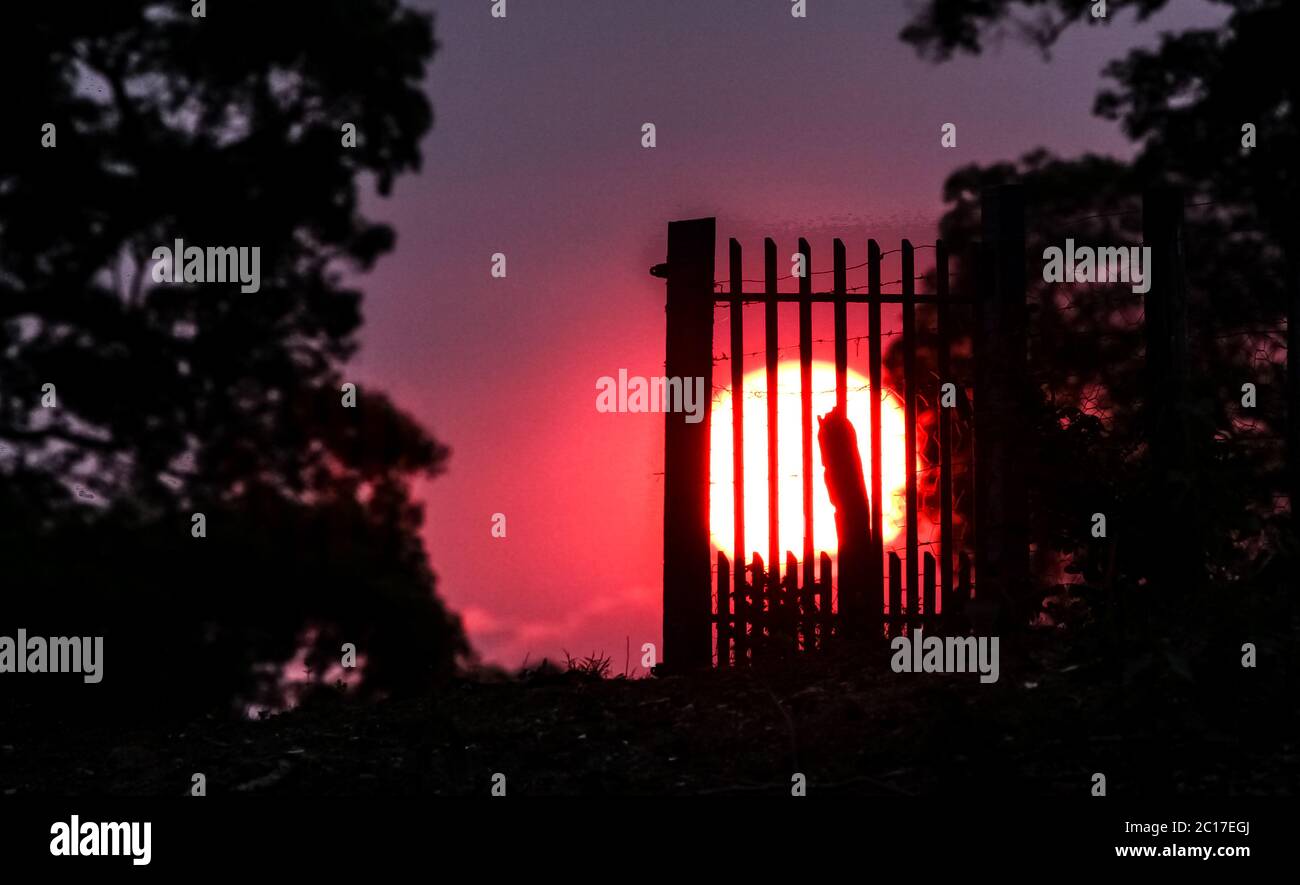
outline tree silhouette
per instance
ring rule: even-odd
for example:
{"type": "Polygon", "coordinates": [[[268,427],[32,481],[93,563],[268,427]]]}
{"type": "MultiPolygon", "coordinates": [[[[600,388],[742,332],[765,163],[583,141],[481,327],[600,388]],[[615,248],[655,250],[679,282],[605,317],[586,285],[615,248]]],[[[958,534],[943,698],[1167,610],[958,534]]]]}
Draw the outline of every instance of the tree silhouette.
{"type": "MultiPolygon", "coordinates": [[[[1290,551],[1293,528],[1277,510],[1281,493],[1300,501],[1298,425],[1287,425],[1286,390],[1300,390],[1300,359],[1284,369],[1281,353],[1300,350],[1300,242],[1296,221],[1299,82],[1287,65],[1300,12],[1294,3],[1235,0],[1222,27],[1164,34],[1156,49],[1137,49],[1105,66],[1106,85],[1095,102],[1098,115],[1119,122],[1139,148],[1131,163],[1093,155],[1065,159],[1037,149],[1012,162],[960,167],[946,181],[944,197],[952,205],[941,222],[941,234],[958,255],[977,237],[980,188],[1015,178],[1023,183],[1030,200],[1028,255],[1072,237],[1080,246],[1142,242],[1141,193],[1157,183],[1181,185],[1187,193],[1187,256],[1190,381],[1186,404],[1195,447],[1183,484],[1191,490],[1197,534],[1173,551],[1151,543],[1150,500],[1155,493],[1145,465],[1150,430],[1143,420],[1142,298],[1121,285],[1049,286],[1031,273],[1031,363],[1036,435],[1030,474],[1040,575],[1057,575],[1060,568],[1084,573],[1084,592],[1124,585],[1137,588],[1167,567],[1170,555],[1194,557],[1196,570],[1225,586],[1257,576],[1271,551],[1290,551]],[[1078,516],[1096,511],[1111,514],[1112,536],[1104,545],[1090,539],[1078,516]],[[1246,413],[1241,407],[1243,381],[1259,386],[1259,406],[1246,413]],[[1247,122],[1256,128],[1256,147],[1243,146],[1247,122]],[[1290,457],[1279,441],[1290,434],[1290,457]]],[[[1166,6],[1166,0],[1117,0],[1108,4],[1108,18],[1096,19],[1087,0],[931,0],[900,34],[925,56],[942,61],[960,52],[975,54],[1010,26],[1046,55],[1068,27],[1116,26],[1131,13],[1144,20],[1166,6]]]]}
{"type": "Polygon", "coordinates": [[[278,669],[301,652],[314,673],[328,675],[346,641],[358,646],[362,689],[387,692],[427,686],[469,652],[458,619],[443,608],[418,537],[421,514],[409,497],[412,478],[442,471],[449,452],[379,392],[360,388],[354,409],[342,405],[346,361],[356,351],[362,293],[347,282],[393,247],[394,232],[362,215],[358,197],[366,181],[386,195],[398,174],[420,168],[419,140],[433,120],[421,83],[434,47],[431,20],[390,0],[297,0],[211,4],[200,19],[186,2],[28,4],[0,33],[0,78],[0,112],[9,133],[0,145],[0,514],[4,571],[0,633],[106,634],[106,678],[93,701],[187,708],[278,698],[278,669]],[[245,294],[237,283],[155,284],[152,251],[178,238],[190,245],[260,247],[261,290],[245,294]],[[206,516],[207,538],[191,536],[191,513],[206,516]],[[356,126],[355,147],[343,143],[347,125],[356,126]],[[53,383],[56,407],[41,402],[53,383]]]}

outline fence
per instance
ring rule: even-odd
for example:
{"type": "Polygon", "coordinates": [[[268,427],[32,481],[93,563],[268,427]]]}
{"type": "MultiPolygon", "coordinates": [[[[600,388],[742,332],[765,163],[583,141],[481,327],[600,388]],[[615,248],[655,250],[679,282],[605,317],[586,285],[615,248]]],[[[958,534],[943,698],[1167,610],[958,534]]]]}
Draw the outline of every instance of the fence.
{"type": "MultiPolygon", "coordinates": [[[[812,254],[806,239],[798,240],[802,266],[797,293],[779,292],[776,243],[765,240],[763,292],[745,292],[740,243],[729,241],[729,292],[714,292],[715,221],[711,218],[669,224],[667,279],[667,376],[711,377],[715,304],[729,304],[733,417],[734,533],[732,551],[745,553],[743,307],[759,303],[764,309],[768,465],[768,548],[766,561],[756,552],[748,568],[718,552],[716,595],[710,585],[709,466],[710,416],[693,425],[671,412],[666,416],[664,540],[664,662],[676,667],[740,664],[768,651],[814,649],[833,633],[897,628],[958,610],[973,590],[970,557],[954,545],[951,408],[938,408],[938,553],[920,554],[917,451],[918,397],[916,308],[922,304],[935,306],[938,376],[949,379],[952,307],[976,304],[979,347],[975,387],[1014,387],[1016,355],[1024,360],[1024,231],[1019,190],[1011,187],[986,196],[985,242],[978,260],[982,297],[950,291],[949,256],[943,242],[936,242],[935,292],[916,293],[915,250],[908,240],[901,243],[901,293],[884,293],[881,281],[882,250],[874,239],[867,242],[867,285],[847,288],[847,250],[842,240],[833,241],[832,291],[813,292],[812,254]],[[864,575],[834,580],[829,555],[813,549],[812,307],[819,302],[833,305],[836,402],[841,411],[846,405],[849,305],[866,305],[871,465],[864,465],[869,484],[870,534],[864,575]],[[788,550],[781,570],[777,440],[778,303],[798,304],[803,528],[802,563],[788,550]],[[904,417],[904,556],[883,548],[882,411],[886,385],[882,369],[881,306],[895,303],[901,310],[903,367],[891,386],[901,388],[904,417]]],[[[977,451],[976,523],[986,518],[1004,545],[1020,531],[1014,484],[1015,395],[1005,392],[987,398],[977,416],[976,437],[988,439],[977,451]]],[[[1004,578],[1014,573],[1013,557],[1001,556],[980,567],[985,574],[1004,578]]]]}
{"type": "MultiPolygon", "coordinates": [[[[1012,183],[982,193],[981,239],[966,258],[960,293],[951,291],[948,251],[936,241],[935,292],[915,292],[915,248],[903,241],[901,293],[885,293],[880,281],[882,251],[874,240],[868,241],[867,285],[848,289],[846,245],[834,240],[831,292],[814,292],[811,249],[803,238],[798,243],[804,271],[795,294],[778,291],[776,244],[765,240],[763,292],[744,292],[741,246],[730,240],[728,292],[714,291],[715,219],[669,223],[667,263],[654,271],[667,279],[667,373],[669,377],[711,377],[715,305],[730,306],[734,534],[732,549],[743,557],[745,542],[743,307],[763,305],[768,425],[768,558],[755,553],[747,567],[718,552],[715,593],[710,549],[709,486],[711,415],[692,425],[679,412],[666,414],[664,538],[664,664],[676,669],[739,665],[766,654],[820,648],[833,633],[902,630],[907,624],[932,623],[937,613],[958,613],[976,591],[1011,622],[1027,623],[1036,598],[1030,583],[1028,490],[1021,469],[1030,432],[1026,406],[1034,397],[1027,371],[1028,326],[1025,204],[1021,188],[1012,183]],[[867,306],[871,463],[864,465],[870,488],[870,535],[865,576],[833,575],[829,555],[813,549],[812,464],[812,305],[833,304],[837,407],[845,407],[849,306],[867,306]],[[931,304],[935,315],[935,370],[941,382],[951,380],[952,307],[973,306],[973,496],[974,559],[954,542],[952,409],[937,407],[939,550],[920,556],[917,467],[918,386],[916,309],[931,304]],[[777,305],[793,301],[799,307],[799,342],[803,519],[802,569],[792,551],[781,558],[777,456],[777,305]],[[883,395],[881,305],[900,305],[902,369],[890,384],[902,390],[905,435],[904,556],[883,549],[882,420],[883,395]]],[[[1151,470],[1158,480],[1173,483],[1184,462],[1181,393],[1187,370],[1181,191],[1154,187],[1143,196],[1143,242],[1152,248],[1152,285],[1144,297],[1151,470]]],[[[1160,503],[1164,533],[1173,537],[1186,516],[1171,503],[1160,503]]]]}
{"type": "Polygon", "coordinates": [[[730,292],[713,298],[730,306],[733,423],[734,551],[745,551],[744,440],[743,306],[749,302],[763,305],[767,380],[768,560],[755,553],[748,570],[740,562],[734,571],[725,554],[719,552],[715,601],[711,612],[716,662],[721,667],[761,655],[818,648],[835,630],[865,632],[873,620],[895,627],[936,617],[938,590],[944,590],[947,610],[957,607],[959,594],[970,595],[968,557],[962,556],[963,585],[954,583],[951,421],[950,410],[938,410],[939,443],[940,533],[938,559],[928,550],[921,558],[918,532],[916,306],[931,303],[937,307],[938,372],[948,377],[950,306],[970,302],[970,298],[950,294],[947,252],[942,242],[936,242],[936,293],[915,293],[915,250],[909,241],[901,244],[902,293],[885,294],[881,280],[882,251],[874,239],[868,242],[866,293],[847,288],[847,249],[839,239],[833,245],[833,291],[814,294],[811,250],[806,240],[798,241],[803,270],[797,295],[778,292],[776,243],[769,239],[764,244],[764,292],[744,293],[741,244],[730,241],[730,292]],[[840,556],[839,581],[833,579],[830,555],[814,550],[813,464],[812,307],[820,301],[834,306],[835,388],[837,410],[847,408],[848,306],[862,302],[867,308],[871,459],[868,467],[870,512],[865,574],[855,574],[840,556]],[[784,574],[781,569],[778,513],[779,442],[777,438],[777,304],[782,301],[797,301],[799,314],[800,415],[803,530],[802,567],[793,552],[786,551],[784,574]],[[905,433],[905,559],[884,548],[883,428],[882,413],[886,389],[882,366],[882,304],[901,306],[904,366],[901,384],[905,433]],[[888,573],[888,603],[881,589],[888,573]]]}

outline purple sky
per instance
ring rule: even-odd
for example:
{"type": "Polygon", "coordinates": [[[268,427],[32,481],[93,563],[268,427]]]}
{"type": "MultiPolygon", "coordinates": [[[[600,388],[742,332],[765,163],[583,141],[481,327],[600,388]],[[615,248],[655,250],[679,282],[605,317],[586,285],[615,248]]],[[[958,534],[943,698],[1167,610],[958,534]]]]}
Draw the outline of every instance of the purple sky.
{"type": "Polygon", "coordinates": [[[808,18],[792,19],[788,0],[508,0],[508,18],[492,19],[489,0],[429,0],[440,45],[427,83],[437,120],[424,145],[424,174],[399,180],[394,197],[368,202],[369,212],[397,227],[397,248],[364,281],[366,326],[353,377],[381,386],[453,450],[449,473],[420,489],[427,511],[425,538],[444,599],[465,617],[472,641],[484,659],[512,667],[547,656],[606,651],[622,673],[624,647],[660,640],[663,415],[596,413],[595,382],[602,375],[663,373],[663,284],[646,271],[664,258],[667,220],[717,215],[722,249],[729,235],[743,240],[749,260],[761,253],[761,237],[774,236],[784,262],[801,234],[812,240],[815,269],[828,266],[830,236],[846,239],[850,265],[862,260],[869,235],[891,250],[901,237],[932,243],[941,211],[941,183],[959,165],[1013,158],[1038,145],[1069,155],[1089,150],[1123,155],[1129,149],[1115,127],[1090,115],[1103,64],[1132,46],[1152,42],[1159,30],[1216,23],[1223,12],[1197,0],[1182,0],[1141,28],[1125,13],[1107,27],[1073,29],[1047,62],[1013,39],[981,57],[932,66],[896,38],[912,4],[887,0],[808,0],[808,18]],[[508,257],[508,279],[490,278],[490,255],[500,250],[508,257]],[[940,148],[940,125],[956,123],[958,148],[940,148]],[[505,540],[491,537],[491,516],[500,511],[509,521],[505,540]],[[640,126],[656,123],[658,147],[641,149],[640,126]]]}

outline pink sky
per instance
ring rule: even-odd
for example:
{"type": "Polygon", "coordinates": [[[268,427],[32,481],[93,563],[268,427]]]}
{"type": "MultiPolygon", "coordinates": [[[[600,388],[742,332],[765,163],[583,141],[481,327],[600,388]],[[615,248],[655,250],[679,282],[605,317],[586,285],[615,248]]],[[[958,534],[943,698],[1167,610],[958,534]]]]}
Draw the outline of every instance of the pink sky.
{"type": "Polygon", "coordinates": [[[448,473],[418,490],[428,512],[424,536],[443,596],[463,617],[482,658],[511,667],[530,659],[605,651],[622,673],[624,648],[660,640],[663,415],[597,413],[595,379],[608,374],[662,374],[664,289],[647,269],[664,258],[667,221],[717,215],[723,277],[727,236],[746,245],[748,276],[768,234],[788,256],[800,234],[812,240],[814,269],[828,266],[830,237],[846,239],[851,264],[863,259],[869,235],[890,250],[901,237],[933,242],[945,176],[962,164],[1013,158],[1040,145],[1070,156],[1087,150],[1123,154],[1127,146],[1115,128],[1090,113],[1104,63],[1174,24],[1213,23],[1222,13],[1192,1],[1138,29],[1126,13],[1107,28],[1075,29],[1063,40],[1050,63],[1010,39],[995,54],[933,66],[896,39],[909,7],[904,3],[809,0],[807,20],[792,19],[784,0],[657,0],[653,3],[511,0],[506,20],[491,19],[487,2],[416,3],[435,10],[439,43],[428,86],[437,120],[424,144],[425,172],[399,181],[393,198],[368,202],[368,212],[395,225],[398,247],[364,280],[366,325],[353,377],[382,387],[453,450],[448,473]],[[507,254],[508,279],[490,278],[490,255],[507,254]],[[940,147],[940,125],[957,124],[958,148],[940,147]],[[640,126],[656,123],[658,147],[641,149],[640,126]],[[505,540],[490,535],[493,512],[509,521],[505,540]]]}

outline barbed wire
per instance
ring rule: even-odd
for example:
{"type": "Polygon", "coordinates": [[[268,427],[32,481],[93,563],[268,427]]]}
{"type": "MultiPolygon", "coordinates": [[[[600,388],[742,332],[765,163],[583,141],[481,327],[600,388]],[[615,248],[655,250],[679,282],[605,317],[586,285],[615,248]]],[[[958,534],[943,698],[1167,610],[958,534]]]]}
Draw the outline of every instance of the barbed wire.
{"type": "MultiPolygon", "coordinates": [[[[1146,322],[1145,307],[1147,294],[1118,290],[1118,281],[1087,285],[1085,289],[1064,296],[1062,287],[1052,287],[1050,296],[1026,306],[1040,319],[1026,328],[1026,339],[1036,348],[1074,338],[1085,338],[1101,347],[1131,347],[1146,322]],[[1104,326],[1083,328],[1047,322],[1046,317],[1070,314],[1095,315],[1104,326]]],[[[1257,310],[1233,316],[1233,328],[1199,335],[1188,343],[1193,347],[1195,342],[1256,341],[1254,352],[1237,357],[1252,367],[1279,367],[1285,355],[1287,326],[1276,322],[1282,310],[1272,311],[1257,310]]],[[[1136,208],[1080,215],[1034,216],[1033,222],[1068,225],[1099,219],[1138,215],[1143,211],[1136,208]]],[[[1086,411],[1092,406],[1101,411],[1115,405],[1104,391],[1084,396],[1074,394],[1080,407],[1086,411]]],[[[1187,209],[1226,204],[1222,200],[1199,200],[1184,204],[1187,209]]],[[[843,340],[855,342],[855,353],[862,340],[871,340],[871,335],[852,335],[843,340]]],[[[769,353],[765,348],[742,353],[741,358],[761,357],[769,353]]],[[[746,390],[748,398],[766,399],[766,389],[746,390]]],[[[817,345],[836,344],[835,338],[817,337],[810,342],[817,345]]],[[[895,328],[878,333],[881,338],[893,338],[903,334],[895,328]]],[[[777,346],[778,355],[800,348],[800,344],[777,346]]],[[[730,386],[712,385],[714,393],[731,393],[730,386]]],[[[723,353],[714,356],[714,363],[731,360],[733,356],[723,353]]],[[[867,284],[845,288],[845,292],[855,292],[871,287],[867,284]]],[[[846,272],[868,266],[866,261],[843,268],[846,272]]],[[[902,283],[902,278],[879,284],[882,289],[902,283]]],[[[776,391],[778,396],[800,396],[800,391],[776,391]]],[[[835,268],[811,272],[815,276],[836,272],[835,268]]],[[[1125,410],[1142,407],[1141,403],[1125,402],[1125,410]]],[[[882,258],[903,251],[899,248],[880,253],[882,258]]],[[[1242,437],[1257,445],[1263,441],[1258,436],[1242,437]]],[[[933,275],[933,270],[912,278],[919,281],[933,275]]],[[[1097,384],[1106,387],[1105,372],[1099,374],[1097,384]]],[[[868,390],[869,385],[849,388],[853,393],[868,390]]],[[[1032,373],[1039,380],[1049,373],[1039,370],[1032,373]]],[[[796,278],[793,273],[777,278],[781,281],[796,278]]],[[[733,304],[720,300],[719,305],[728,310],[733,304]]],[[[820,297],[834,297],[835,293],[816,293],[820,297]]],[[[767,281],[744,278],[744,282],[757,283],[767,281]]],[[[933,244],[923,244],[916,249],[934,248],[933,244]]],[[[894,298],[902,293],[881,292],[894,298]]],[[[757,302],[742,298],[743,305],[757,302]]],[[[835,391],[815,391],[820,396],[835,391]]],[[[1194,305],[1190,313],[1199,314],[1194,305]]],[[[921,335],[932,333],[928,327],[921,335]]]]}
{"type": "MultiPolygon", "coordinates": [[[[837,269],[833,267],[828,269],[810,271],[807,276],[817,276],[836,273],[837,269]]],[[[842,270],[846,272],[863,268],[870,264],[870,260],[847,266],[842,270]]],[[[790,273],[775,278],[773,282],[777,283],[792,279],[803,278],[796,274],[790,273]]],[[[742,278],[740,282],[764,285],[768,283],[768,279],[742,278]]],[[[879,253],[881,258],[904,251],[901,247],[879,253]]],[[[714,289],[729,286],[731,281],[714,280],[714,289]]],[[[913,251],[936,248],[934,244],[922,244],[913,247],[913,251]]],[[[915,278],[922,279],[924,275],[915,278]]],[[[884,283],[880,285],[889,285],[889,283],[884,283]]]]}
{"type": "MultiPolygon", "coordinates": [[[[864,340],[868,340],[873,336],[867,335],[846,336],[845,341],[857,344],[864,340]]],[[[732,357],[727,353],[720,353],[713,356],[714,364],[730,361],[732,357]]],[[[768,351],[764,349],[747,352],[742,352],[741,357],[753,357],[765,355],[768,351]]],[[[800,348],[799,344],[777,346],[774,352],[779,353],[800,348]]],[[[899,330],[881,331],[879,337],[886,338],[899,336],[903,333],[899,330]]],[[[830,344],[836,341],[832,338],[814,338],[811,343],[816,344],[830,344]]]]}

